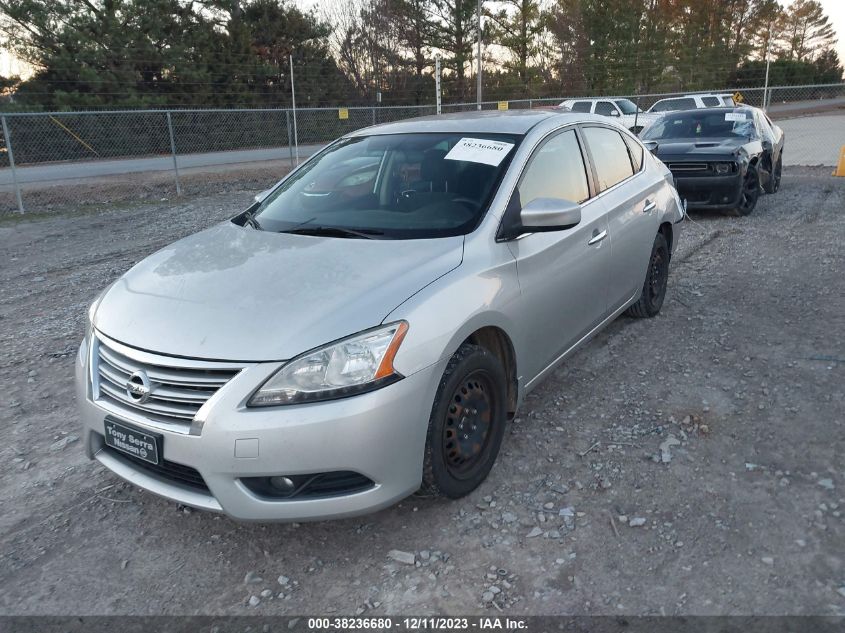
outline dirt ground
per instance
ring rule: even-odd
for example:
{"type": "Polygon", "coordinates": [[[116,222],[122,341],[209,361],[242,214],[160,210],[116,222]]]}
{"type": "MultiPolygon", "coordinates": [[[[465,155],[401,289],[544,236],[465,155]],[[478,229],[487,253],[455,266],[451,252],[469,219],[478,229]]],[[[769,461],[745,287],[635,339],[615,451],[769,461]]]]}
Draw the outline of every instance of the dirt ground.
{"type": "Polygon", "coordinates": [[[83,456],[72,392],[72,367],[88,304],[103,286],[153,250],[243,209],[252,192],[241,191],[81,215],[3,222],[0,230],[0,614],[501,614],[845,614],[845,179],[830,178],[830,170],[789,169],[777,196],[764,197],[752,217],[695,214],[686,224],[663,312],[654,320],[619,319],[533,391],[512,426],[491,476],[472,496],[454,502],[415,497],[372,516],[327,523],[255,525],[183,508],[127,485],[83,456]],[[415,555],[414,565],[394,560],[391,549],[415,555]]]}

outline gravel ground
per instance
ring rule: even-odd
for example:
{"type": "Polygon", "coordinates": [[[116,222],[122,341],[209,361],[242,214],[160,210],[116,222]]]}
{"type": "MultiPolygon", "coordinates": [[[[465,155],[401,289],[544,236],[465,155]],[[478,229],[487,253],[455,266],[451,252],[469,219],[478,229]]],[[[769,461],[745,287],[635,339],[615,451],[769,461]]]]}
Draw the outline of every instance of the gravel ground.
{"type": "Polygon", "coordinates": [[[845,342],[845,249],[845,179],[831,179],[829,170],[789,169],[779,195],[763,198],[752,217],[696,215],[687,224],[662,314],[654,320],[619,319],[559,369],[526,399],[489,480],[467,498],[452,502],[415,497],[375,515],[330,523],[254,525],[183,508],[127,485],[82,455],[72,394],[72,367],[87,305],[109,281],[156,248],[228,216],[248,202],[251,191],[67,217],[3,223],[0,232],[0,614],[349,614],[446,613],[583,614],[845,614],[845,342]]]}

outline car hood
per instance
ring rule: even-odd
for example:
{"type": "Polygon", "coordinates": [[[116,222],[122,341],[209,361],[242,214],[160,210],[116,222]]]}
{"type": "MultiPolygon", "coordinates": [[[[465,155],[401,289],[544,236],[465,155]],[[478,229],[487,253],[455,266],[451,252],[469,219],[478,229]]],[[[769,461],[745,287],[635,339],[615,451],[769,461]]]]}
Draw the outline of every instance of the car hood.
{"type": "Polygon", "coordinates": [[[709,158],[718,159],[729,159],[739,154],[749,142],[747,139],[735,138],[717,138],[713,139],[675,139],[663,141],[658,140],[657,156],[664,161],[668,159],[677,160],[704,160],[709,158]]]}
{"type": "Polygon", "coordinates": [[[182,239],[143,260],[115,282],[100,300],[94,316],[94,327],[105,335],[130,346],[163,354],[194,358],[239,361],[285,360],[318,346],[379,324],[396,306],[439,277],[460,265],[463,254],[463,236],[423,240],[373,240],[307,236],[258,231],[228,222],[182,239]]]}

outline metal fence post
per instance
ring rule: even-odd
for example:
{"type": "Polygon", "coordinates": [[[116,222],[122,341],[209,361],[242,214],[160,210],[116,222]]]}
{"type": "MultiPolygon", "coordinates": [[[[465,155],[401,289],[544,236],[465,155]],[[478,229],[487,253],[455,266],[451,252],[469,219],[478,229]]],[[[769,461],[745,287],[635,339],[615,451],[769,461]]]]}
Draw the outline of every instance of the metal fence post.
{"type": "Polygon", "coordinates": [[[2,116],[2,126],[8,158],[12,176],[13,184],[15,191],[18,205],[19,213],[23,214],[25,210],[23,205],[20,187],[17,178],[12,145],[9,130],[5,116],[2,116]]]}
{"type": "Polygon", "coordinates": [[[175,141],[170,111],[166,111],[166,115],[172,156],[176,187],[177,196],[182,196],[182,191],[177,161],[175,141]]]}
{"type": "Polygon", "coordinates": [[[290,110],[285,109],[286,116],[287,132],[291,170],[294,166],[294,155],[291,124],[290,110]]]}

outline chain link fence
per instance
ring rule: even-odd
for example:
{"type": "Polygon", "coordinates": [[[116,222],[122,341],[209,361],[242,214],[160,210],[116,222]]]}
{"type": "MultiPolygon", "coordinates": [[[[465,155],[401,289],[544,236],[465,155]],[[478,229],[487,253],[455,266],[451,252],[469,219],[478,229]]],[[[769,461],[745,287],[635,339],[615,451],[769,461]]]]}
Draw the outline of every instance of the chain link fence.
{"type": "MultiPolygon", "coordinates": [[[[296,164],[330,141],[354,130],[377,124],[437,114],[436,105],[415,106],[229,110],[148,110],[36,113],[6,113],[0,116],[0,214],[81,210],[158,199],[230,190],[260,190],[273,184],[296,164]]],[[[845,141],[845,84],[729,89],[712,92],[740,94],[744,103],[764,107],[786,134],[785,165],[835,165],[845,141]]],[[[559,105],[561,99],[532,99],[480,103],[482,110],[547,108],[559,105]]],[[[644,111],[660,99],[683,96],[683,92],[658,94],[607,96],[603,99],[631,99],[644,111]]],[[[442,114],[479,109],[478,103],[442,104],[442,114]]]]}

